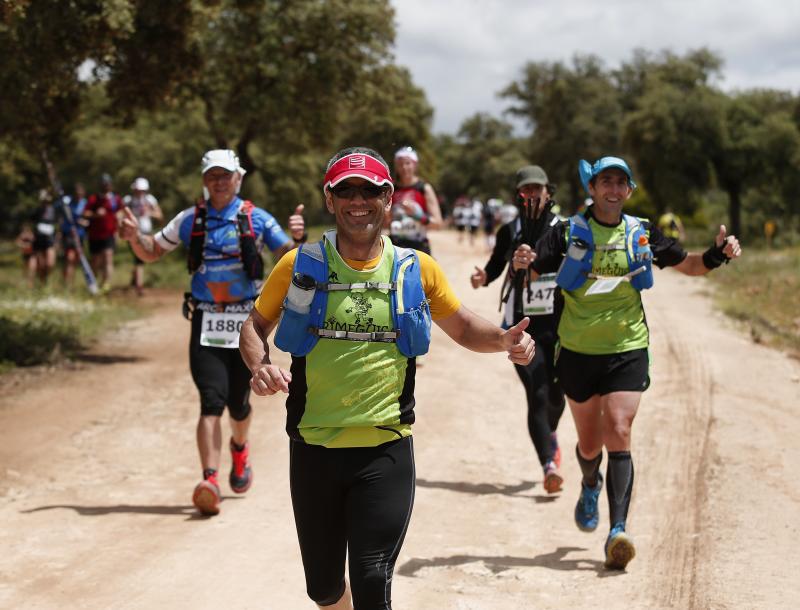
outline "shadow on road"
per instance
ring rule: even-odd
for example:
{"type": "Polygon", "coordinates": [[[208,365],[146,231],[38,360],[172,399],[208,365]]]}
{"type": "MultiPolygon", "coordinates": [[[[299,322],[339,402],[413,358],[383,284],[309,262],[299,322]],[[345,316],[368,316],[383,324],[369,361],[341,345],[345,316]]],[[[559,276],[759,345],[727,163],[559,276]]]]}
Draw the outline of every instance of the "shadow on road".
{"type": "Polygon", "coordinates": [[[559,547],[555,551],[531,557],[460,555],[427,559],[414,558],[400,566],[396,573],[402,576],[415,577],[419,571],[425,568],[442,567],[453,567],[481,561],[494,575],[513,568],[542,567],[562,571],[594,571],[601,577],[624,574],[624,572],[612,572],[605,569],[602,561],[590,559],[566,559],[567,554],[574,551],[587,551],[581,547],[559,547]]]}
{"type": "MultiPolygon", "coordinates": [[[[63,504],[49,505],[19,511],[25,514],[61,509],[72,510],[82,516],[102,516],[112,514],[144,514],[188,516],[192,519],[205,519],[209,517],[199,514],[194,506],[190,505],[128,505],[124,504],[104,506],[86,506],[63,504]]],[[[234,496],[223,496],[223,501],[242,499],[234,496]]]]}
{"type": "Polygon", "coordinates": [[[136,356],[130,356],[118,354],[78,353],[72,356],[72,360],[78,362],[98,364],[136,363],[144,361],[143,358],[136,356]]]}
{"type": "Polygon", "coordinates": [[[441,489],[478,495],[488,495],[492,494],[507,495],[517,495],[523,492],[534,488],[537,484],[533,482],[524,481],[516,485],[509,485],[486,483],[476,483],[445,481],[432,481],[418,478],[416,482],[417,486],[426,488],[441,489]]]}

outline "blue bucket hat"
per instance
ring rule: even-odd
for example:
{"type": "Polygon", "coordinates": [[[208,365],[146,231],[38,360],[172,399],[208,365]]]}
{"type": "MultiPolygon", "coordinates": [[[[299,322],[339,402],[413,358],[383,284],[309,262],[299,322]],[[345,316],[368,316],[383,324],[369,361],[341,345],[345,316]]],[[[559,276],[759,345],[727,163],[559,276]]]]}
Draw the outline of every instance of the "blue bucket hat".
{"type": "Polygon", "coordinates": [[[596,161],[593,165],[584,160],[579,160],[579,175],[582,183],[587,193],[589,192],[588,186],[591,179],[595,177],[605,170],[612,168],[616,168],[622,170],[628,177],[628,182],[634,190],[637,186],[632,177],[632,172],[624,159],[609,156],[603,157],[596,161]]]}

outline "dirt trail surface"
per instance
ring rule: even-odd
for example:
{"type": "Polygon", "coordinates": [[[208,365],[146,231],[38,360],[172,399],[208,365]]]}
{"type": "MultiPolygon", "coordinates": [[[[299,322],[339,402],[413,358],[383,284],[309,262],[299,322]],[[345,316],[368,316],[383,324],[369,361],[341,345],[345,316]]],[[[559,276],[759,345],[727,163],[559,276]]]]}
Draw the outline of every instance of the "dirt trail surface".
{"type": "MultiPolygon", "coordinates": [[[[629,527],[639,553],[625,573],[607,572],[602,565],[607,515],[605,492],[601,502],[601,527],[591,535],[576,530],[572,515],[579,485],[574,427],[567,411],[558,432],[564,452],[565,493],[548,497],[527,432],[523,392],[511,365],[502,354],[474,354],[458,347],[436,328],[432,350],[418,374],[415,438],[418,483],[414,513],[393,581],[396,609],[623,608],[795,608],[800,594],[797,564],[800,541],[800,417],[800,363],[759,346],[710,309],[706,281],[663,270],[645,298],[653,339],[652,386],[644,398],[632,433],[636,477],[629,527]]],[[[314,607],[306,597],[288,490],[288,452],[282,397],[256,398],[251,449],[256,482],[245,497],[235,497],[225,488],[221,515],[209,519],[197,517],[189,499],[199,474],[194,437],[198,398],[188,372],[188,325],[179,315],[179,296],[154,295],[154,315],[109,334],[74,368],[0,377],[0,608],[163,609],[298,609],[314,607]]],[[[496,321],[499,284],[474,292],[467,281],[473,266],[486,260],[481,248],[459,243],[453,233],[434,234],[433,250],[466,305],[496,321]]]]}

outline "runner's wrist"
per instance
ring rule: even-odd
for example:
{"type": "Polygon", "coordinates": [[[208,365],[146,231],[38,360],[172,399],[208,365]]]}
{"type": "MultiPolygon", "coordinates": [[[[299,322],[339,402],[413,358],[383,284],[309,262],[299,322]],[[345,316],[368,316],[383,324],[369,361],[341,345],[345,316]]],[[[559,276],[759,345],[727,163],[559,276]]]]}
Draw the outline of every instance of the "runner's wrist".
{"type": "Polygon", "coordinates": [[[725,242],[719,247],[715,243],[704,252],[702,256],[702,260],[704,265],[707,269],[712,270],[717,268],[730,260],[724,252],[725,242]]]}

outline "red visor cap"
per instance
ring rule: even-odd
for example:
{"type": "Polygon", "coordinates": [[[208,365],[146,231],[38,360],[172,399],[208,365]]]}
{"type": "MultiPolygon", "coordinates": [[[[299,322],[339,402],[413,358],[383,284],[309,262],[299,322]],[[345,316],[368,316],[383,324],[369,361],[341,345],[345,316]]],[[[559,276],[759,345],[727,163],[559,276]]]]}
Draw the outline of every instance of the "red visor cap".
{"type": "Polygon", "coordinates": [[[390,193],[394,191],[393,182],[387,168],[377,159],[367,154],[361,153],[354,153],[343,157],[335,162],[325,174],[323,190],[333,187],[347,178],[356,177],[362,178],[378,186],[389,185],[390,193]]]}

